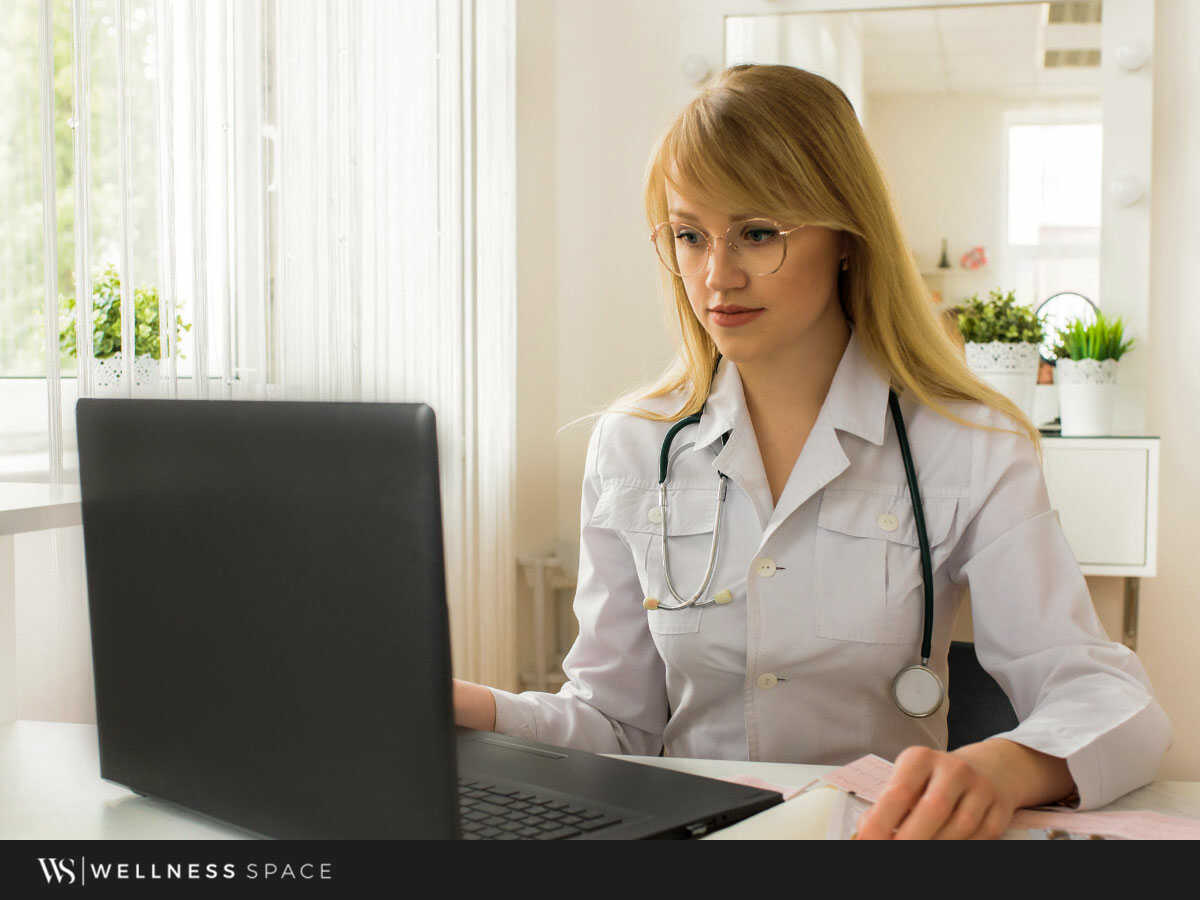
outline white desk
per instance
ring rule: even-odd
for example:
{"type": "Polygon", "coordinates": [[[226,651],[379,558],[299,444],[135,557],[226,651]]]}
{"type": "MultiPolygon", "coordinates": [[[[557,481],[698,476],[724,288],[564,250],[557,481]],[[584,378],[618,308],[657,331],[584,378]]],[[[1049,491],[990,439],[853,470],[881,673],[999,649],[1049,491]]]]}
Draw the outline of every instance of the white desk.
{"type": "MultiPolygon", "coordinates": [[[[0,839],[241,839],[251,835],[234,827],[138,795],[100,779],[95,726],[21,721],[0,725],[0,839]]],[[[772,837],[823,838],[833,792],[824,790],[805,794],[710,836],[717,839],[748,839],[772,837]]],[[[833,769],[822,766],[645,757],[617,757],[709,776],[752,775],[783,787],[800,787],[833,769]]],[[[1200,782],[1155,782],[1118,800],[1107,809],[1148,809],[1170,814],[1200,817],[1200,782]]]]}
{"type": "Polygon", "coordinates": [[[78,525],[82,522],[79,486],[15,482],[0,482],[0,724],[13,722],[17,717],[16,621],[14,534],[78,525]]]}

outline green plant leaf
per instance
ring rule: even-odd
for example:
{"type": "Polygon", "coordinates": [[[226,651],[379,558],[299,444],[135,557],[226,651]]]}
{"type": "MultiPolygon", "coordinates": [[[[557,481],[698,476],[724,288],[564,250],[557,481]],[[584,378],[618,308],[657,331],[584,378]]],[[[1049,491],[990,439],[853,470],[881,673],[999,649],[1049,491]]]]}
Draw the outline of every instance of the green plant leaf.
{"type": "Polygon", "coordinates": [[[1124,323],[1120,317],[1113,320],[1106,319],[1102,312],[1097,311],[1094,322],[1088,323],[1085,319],[1079,318],[1069,321],[1060,331],[1061,355],[1073,360],[1090,359],[1100,360],[1113,359],[1118,360],[1134,346],[1134,339],[1124,339],[1124,323]]]}
{"type": "MultiPolygon", "coordinates": [[[[119,274],[112,264],[108,264],[100,276],[93,281],[92,292],[93,322],[93,353],[98,358],[107,358],[122,349],[121,290],[119,274]]],[[[134,330],[134,356],[150,356],[155,359],[161,358],[159,314],[159,298],[157,287],[138,287],[134,292],[135,325],[134,330]]],[[[61,298],[60,307],[64,318],[59,335],[61,351],[72,357],[77,355],[75,316],[76,301],[74,296],[61,298]]],[[[181,333],[192,328],[177,314],[174,339],[178,340],[181,333]]]]}
{"type": "Polygon", "coordinates": [[[1013,290],[1005,293],[993,288],[987,301],[980,300],[978,294],[973,295],[955,308],[959,329],[965,341],[980,343],[995,341],[1010,343],[1041,343],[1044,339],[1043,329],[1032,308],[1017,304],[1013,290]]]}

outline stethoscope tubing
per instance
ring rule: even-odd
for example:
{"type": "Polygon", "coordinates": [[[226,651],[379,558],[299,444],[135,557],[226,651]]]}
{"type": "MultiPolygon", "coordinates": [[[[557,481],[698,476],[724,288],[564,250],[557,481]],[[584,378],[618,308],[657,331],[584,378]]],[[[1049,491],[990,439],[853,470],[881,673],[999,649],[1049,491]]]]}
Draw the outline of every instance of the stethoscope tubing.
{"type": "MultiPolygon", "coordinates": [[[[896,430],[912,505],[920,552],[924,606],[920,665],[909,665],[898,673],[892,683],[892,692],[898,706],[905,714],[915,718],[923,718],[933,714],[945,699],[945,691],[940,678],[928,666],[931,651],[934,608],[932,562],[922,500],[905,425],[898,398],[894,390],[889,390],[889,408],[896,430]],[[933,704],[924,701],[931,686],[935,691],[933,704]],[[909,672],[916,678],[915,697],[909,672]]],[[[670,447],[675,437],[683,428],[700,422],[701,414],[697,413],[678,421],[668,430],[661,448],[658,499],[662,515],[660,540],[666,584],[677,605],[664,607],[656,600],[648,607],[668,611],[705,606],[714,601],[700,601],[707,592],[715,572],[723,507],[727,489],[727,476],[719,471],[719,485],[713,533],[707,568],[701,585],[695,593],[687,597],[681,596],[675,587],[670,574],[668,517],[667,512],[667,475],[670,447]]],[[[730,431],[722,436],[723,444],[729,440],[730,431]]]]}
{"type": "Polygon", "coordinates": [[[889,400],[910,492],[920,551],[924,599],[923,632],[921,651],[922,665],[926,667],[931,653],[933,610],[932,568],[930,547],[927,535],[922,499],[920,495],[915,468],[897,395],[894,391],[889,391],[889,400]]]}

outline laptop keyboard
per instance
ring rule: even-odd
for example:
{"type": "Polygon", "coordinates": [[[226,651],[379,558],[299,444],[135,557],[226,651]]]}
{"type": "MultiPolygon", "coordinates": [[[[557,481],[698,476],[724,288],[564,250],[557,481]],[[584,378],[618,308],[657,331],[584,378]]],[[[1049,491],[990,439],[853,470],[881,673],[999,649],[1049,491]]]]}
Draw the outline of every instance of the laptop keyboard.
{"type": "Polygon", "coordinates": [[[492,839],[507,840],[520,839],[547,840],[566,839],[613,825],[622,820],[601,811],[560,799],[554,799],[523,790],[490,784],[479,780],[460,778],[458,784],[461,827],[464,839],[492,839]]]}

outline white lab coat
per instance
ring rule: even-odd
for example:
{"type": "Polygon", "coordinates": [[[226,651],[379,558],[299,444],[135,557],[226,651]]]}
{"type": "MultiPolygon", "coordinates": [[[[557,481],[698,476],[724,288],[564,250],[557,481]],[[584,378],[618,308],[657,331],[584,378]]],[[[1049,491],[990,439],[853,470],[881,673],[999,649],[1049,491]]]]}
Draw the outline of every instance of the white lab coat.
{"type": "MultiPolygon", "coordinates": [[[[709,556],[719,470],[729,477],[716,571],[707,595],[730,590],[732,603],[675,611],[643,609],[647,595],[674,602],[664,581],[656,491],[661,443],[670,425],[616,413],[602,416],[590,439],[582,494],[580,559],[575,604],[580,634],[563,664],[567,681],[557,694],[495,690],[498,732],[599,752],[842,765],[870,752],[891,759],[909,745],[947,747],[946,703],[928,719],[908,718],[895,707],[889,685],[901,667],[919,661],[923,606],[919,550],[902,458],[888,407],[888,386],[852,336],[817,419],[777,505],[773,503],[735,363],[722,359],[701,421],[676,435],[668,479],[671,575],[681,596],[697,590],[709,556]]],[[[1020,724],[1002,737],[1067,760],[1083,809],[1099,806],[1152,780],[1171,738],[1171,727],[1134,652],[1106,637],[1048,495],[1036,452],[1027,437],[964,427],[907,398],[901,405],[920,482],[934,573],[935,607],[931,665],[947,685],[947,653],[964,586],[969,588],[977,657],[1011,700],[1020,724]]],[[[954,405],[964,418],[1011,429],[1012,422],[982,405],[954,405]]],[[[673,413],[683,398],[676,396],[643,402],[647,409],[673,413]]]]}

